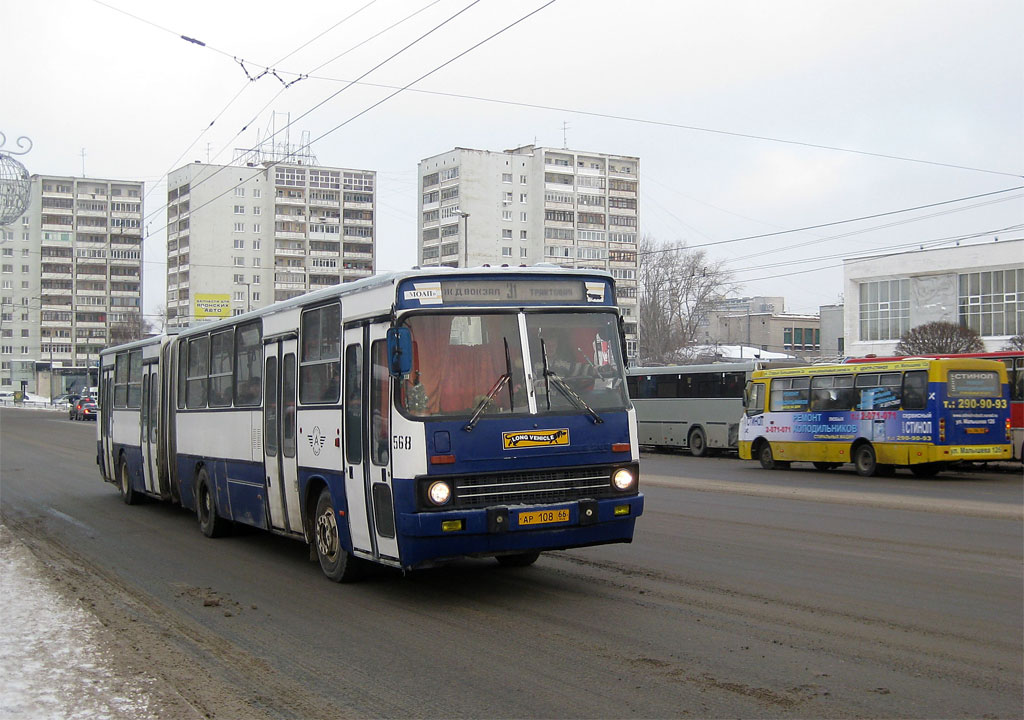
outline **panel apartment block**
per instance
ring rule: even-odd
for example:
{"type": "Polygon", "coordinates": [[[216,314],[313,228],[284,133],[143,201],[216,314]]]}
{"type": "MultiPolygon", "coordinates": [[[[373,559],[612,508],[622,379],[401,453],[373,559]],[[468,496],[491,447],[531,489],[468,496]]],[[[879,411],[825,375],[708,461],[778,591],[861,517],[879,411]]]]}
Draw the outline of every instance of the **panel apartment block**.
{"type": "Polygon", "coordinates": [[[372,171],[286,163],[239,166],[208,165],[196,162],[172,172],[168,181],[168,262],[167,299],[168,325],[182,328],[197,321],[241,313],[324,287],[373,275],[375,264],[375,222],[376,173],[372,171]]]}
{"type": "Polygon", "coordinates": [[[618,300],[626,319],[627,353],[635,357],[637,318],[637,240],[639,224],[639,159],[635,157],[539,147],[530,145],[501,152],[456,148],[419,162],[418,255],[421,266],[531,265],[550,262],[564,267],[605,269],[617,278],[618,300]]]}

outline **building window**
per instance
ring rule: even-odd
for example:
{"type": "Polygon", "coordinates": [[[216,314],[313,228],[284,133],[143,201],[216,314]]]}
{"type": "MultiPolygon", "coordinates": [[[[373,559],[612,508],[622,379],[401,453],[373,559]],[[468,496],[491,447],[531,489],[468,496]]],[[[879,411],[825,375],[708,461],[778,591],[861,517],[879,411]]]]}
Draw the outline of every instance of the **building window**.
{"type": "Polygon", "coordinates": [[[898,339],[910,329],[909,308],[910,304],[909,279],[901,279],[860,283],[860,296],[859,307],[860,337],[861,341],[898,339]]]}
{"type": "Polygon", "coordinates": [[[519,182],[524,185],[528,183],[528,179],[527,175],[520,175],[519,178],[519,182]]]}
{"type": "Polygon", "coordinates": [[[527,193],[520,193],[519,200],[520,204],[526,204],[527,202],[527,193]]]}
{"type": "Polygon", "coordinates": [[[234,274],[233,278],[233,282],[237,284],[242,283],[244,283],[244,275],[242,274],[234,274]]]}
{"type": "Polygon", "coordinates": [[[260,267],[261,265],[261,258],[257,257],[254,257],[252,262],[252,266],[255,267],[260,267]]]}
{"type": "Polygon", "coordinates": [[[527,248],[521,246],[520,251],[520,257],[523,258],[527,258],[527,248]]]}
{"type": "Polygon", "coordinates": [[[521,230],[520,233],[520,239],[523,240],[527,240],[528,238],[528,231],[526,230],[521,230]]]}
{"type": "Polygon", "coordinates": [[[234,256],[233,261],[234,266],[244,266],[244,258],[240,257],[235,257],[234,256]]]}
{"type": "MultiPolygon", "coordinates": [[[[258,239],[254,239],[252,242],[252,250],[261,250],[261,241],[258,239]]],[[[254,232],[259,232],[260,227],[257,223],[254,227],[254,232]]]]}
{"type": "Polygon", "coordinates": [[[512,239],[512,230],[510,229],[503,229],[502,232],[502,238],[505,239],[512,239]]]}
{"type": "Polygon", "coordinates": [[[512,183],[513,179],[513,177],[512,173],[503,173],[502,176],[502,182],[505,183],[512,183]]]}
{"type": "MultiPolygon", "coordinates": [[[[506,211],[502,211],[502,221],[512,222],[512,212],[508,210],[504,210],[506,211]]],[[[5,272],[9,272],[9,271],[5,269],[5,272]]],[[[5,266],[5,268],[7,267],[9,266],[5,266]]]]}
{"type": "Polygon", "coordinates": [[[512,257],[512,248],[510,247],[502,247],[501,249],[502,257],[512,257]]]}
{"type": "Polygon", "coordinates": [[[960,324],[974,330],[983,336],[1016,335],[1024,332],[1024,267],[1014,269],[977,272],[960,274],[958,298],[960,324]]]}
{"type": "Polygon", "coordinates": [[[261,207],[259,206],[253,206],[252,209],[252,214],[255,215],[261,215],[261,207]]]}
{"type": "Polygon", "coordinates": [[[520,221],[523,222],[527,222],[527,213],[525,212],[521,212],[520,215],[520,221]]]}
{"type": "Polygon", "coordinates": [[[234,214],[245,214],[245,206],[243,205],[235,205],[234,208],[234,214]]]}
{"type": "Polygon", "coordinates": [[[513,192],[505,192],[503,199],[503,204],[508,205],[512,203],[513,199],[513,192]]]}
{"type": "Polygon", "coordinates": [[[253,224],[253,232],[256,233],[260,233],[261,231],[261,224],[257,223],[253,224]]]}
{"type": "Polygon", "coordinates": [[[261,196],[261,190],[259,189],[253,189],[253,193],[252,197],[255,198],[260,198],[261,196]]]}
{"type": "Polygon", "coordinates": [[[235,197],[244,197],[245,195],[245,191],[244,187],[235,187],[234,189],[234,193],[235,197]]]}

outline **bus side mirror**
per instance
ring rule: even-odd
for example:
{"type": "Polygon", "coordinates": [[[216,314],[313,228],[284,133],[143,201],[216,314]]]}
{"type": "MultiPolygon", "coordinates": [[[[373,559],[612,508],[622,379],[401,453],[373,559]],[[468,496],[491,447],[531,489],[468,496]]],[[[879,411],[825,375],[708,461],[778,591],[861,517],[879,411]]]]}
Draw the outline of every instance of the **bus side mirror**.
{"type": "Polygon", "coordinates": [[[399,377],[407,375],[412,371],[413,353],[411,331],[406,327],[390,328],[387,333],[387,344],[389,371],[392,376],[399,377]]]}

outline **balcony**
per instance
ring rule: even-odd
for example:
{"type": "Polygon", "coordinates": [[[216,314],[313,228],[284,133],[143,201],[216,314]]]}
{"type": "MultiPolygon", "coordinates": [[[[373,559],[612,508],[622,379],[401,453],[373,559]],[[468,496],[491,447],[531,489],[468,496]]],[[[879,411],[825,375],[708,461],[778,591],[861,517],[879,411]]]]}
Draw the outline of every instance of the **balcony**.
{"type": "Polygon", "coordinates": [[[275,231],[275,238],[282,239],[301,240],[305,240],[306,236],[305,232],[279,231],[275,231]]]}
{"type": "Polygon", "coordinates": [[[275,281],[274,286],[274,290],[293,290],[306,291],[306,282],[279,282],[275,281]]]}
{"type": "Polygon", "coordinates": [[[303,248],[291,248],[276,246],[274,252],[275,256],[306,257],[306,250],[303,248]]]}
{"type": "Polygon", "coordinates": [[[305,214],[289,214],[275,213],[275,222],[294,223],[305,224],[306,220],[305,214]]]}
{"type": "Polygon", "coordinates": [[[294,198],[282,196],[278,196],[274,198],[275,205],[304,206],[306,205],[306,200],[304,197],[294,198]]]}

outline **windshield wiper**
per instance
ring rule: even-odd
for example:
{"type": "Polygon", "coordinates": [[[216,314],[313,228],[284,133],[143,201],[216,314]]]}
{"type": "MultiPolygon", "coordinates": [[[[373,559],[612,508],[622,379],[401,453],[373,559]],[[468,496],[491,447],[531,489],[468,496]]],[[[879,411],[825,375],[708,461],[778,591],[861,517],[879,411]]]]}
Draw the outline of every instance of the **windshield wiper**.
{"type": "Polygon", "coordinates": [[[583,410],[589,414],[596,425],[604,422],[602,417],[554,371],[549,368],[545,342],[542,337],[541,344],[543,367],[543,372],[545,381],[547,409],[551,411],[550,388],[552,384],[578,409],[583,410]]]}
{"type": "Polygon", "coordinates": [[[465,432],[472,432],[484,412],[491,404],[496,396],[506,384],[509,389],[509,395],[510,411],[514,412],[513,390],[511,380],[511,364],[509,347],[507,338],[504,338],[504,345],[506,365],[506,372],[499,377],[485,397],[478,403],[470,420],[463,428],[465,432]]]}

